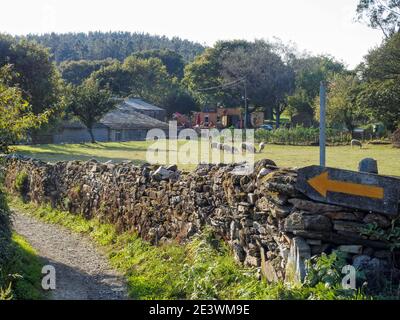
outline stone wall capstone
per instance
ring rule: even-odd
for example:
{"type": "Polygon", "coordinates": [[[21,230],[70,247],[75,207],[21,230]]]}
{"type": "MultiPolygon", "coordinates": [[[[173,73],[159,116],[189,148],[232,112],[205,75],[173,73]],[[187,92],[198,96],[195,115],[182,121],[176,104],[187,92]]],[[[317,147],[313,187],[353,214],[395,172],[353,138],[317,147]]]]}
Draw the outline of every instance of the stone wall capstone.
{"type": "Polygon", "coordinates": [[[349,263],[362,268],[372,276],[387,274],[398,277],[397,268],[398,252],[391,250],[390,243],[360,231],[372,224],[384,230],[390,230],[393,221],[384,215],[314,202],[295,189],[297,174],[296,169],[278,168],[273,161],[265,159],[256,163],[254,174],[243,176],[234,174],[235,165],[199,165],[194,172],[180,172],[176,166],[164,167],[146,165],[136,166],[130,162],[118,163],[100,163],[94,160],[86,162],[73,161],[50,164],[41,161],[14,155],[5,157],[5,185],[9,192],[15,192],[15,178],[23,171],[29,175],[29,190],[25,198],[38,204],[49,203],[53,206],[83,216],[88,219],[96,218],[103,222],[114,224],[120,232],[136,232],[139,236],[155,245],[171,241],[185,241],[198,232],[205,226],[211,226],[217,235],[228,243],[236,260],[247,265],[257,267],[269,282],[288,279],[302,281],[306,273],[305,261],[313,256],[338,250],[346,254],[349,263]]]}

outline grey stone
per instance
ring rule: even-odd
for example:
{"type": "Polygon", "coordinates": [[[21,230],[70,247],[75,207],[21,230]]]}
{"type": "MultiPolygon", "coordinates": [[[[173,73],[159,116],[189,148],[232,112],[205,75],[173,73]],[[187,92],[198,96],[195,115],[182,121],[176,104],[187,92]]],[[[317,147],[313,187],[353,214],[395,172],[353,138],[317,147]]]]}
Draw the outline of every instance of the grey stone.
{"type": "Polygon", "coordinates": [[[361,254],[362,252],[363,247],[360,245],[341,245],[343,246],[339,246],[338,249],[340,251],[353,254],[361,254]]]}
{"type": "Polygon", "coordinates": [[[366,226],[362,223],[347,221],[337,220],[335,221],[334,222],[334,230],[347,232],[350,233],[357,235],[360,235],[360,230],[366,226]]]}
{"type": "Polygon", "coordinates": [[[261,168],[261,169],[258,174],[257,179],[259,179],[267,175],[273,171],[265,168],[261,168]]]}
{"type": "Polygon", "coordinates": [[[303,238],[299,237],[293,238],[290,248],[290,251],[286,268],[286,273],[287,277],[286,281],[293,282],[291,281],[302,283],[306,275],[306,270],[305,261],[311,257],[311,248],[303,238]]]}
{"type": "Polygon", "coordinates": [[[292,198],[294,199],[289,199],[288,202],[292,204],[296,209],[303,210],[312,213],[321,213],[330,212],[343,211],[342,207],[332,205],[324,204],[302,199],[292,198]]]}
{"type": "Polygon", "coordinates": [[[371,257],[364,255],[358,255],[354,257],[353,258],[353,266],[358,270],[362,270],[368,268],[368,265],[371,260],[371,257]]]}
{"type": "Polygon", "coordinates": [[[306,241],[309,245],[318,246],[322,245],[322,241],[321,240],[311,239],[307,239],[306,241]]]}
{"type": "Polygon", "coordinates": [[[160,179],[161,180],[168,180],[171,176],[173,173],[173,171],[168,170],[165,168],[161,166],[153,173],[153,177],[156,177],[160,179]]]}
{"type": "Polygon", "coordinates": [[[249,193],[248,196],[248,202],[252,205],[254,205],[256,201],[256,195],[253,193],[249,193]]]}
{"type": "Polygon", "coordinates": [[[270,261],[264,261],[266,262],[262,263],[262,273],[263,275],[269,283],[277,283],[279,280],[279,278],[275,269],[271,263],[270,261]]]}
{"type": "Polygon", "coordinates": [[[257,267],[259,267],[261,264],[261,259],[258,257],[247,254],[245,259],[244,264],[248,266],[257,267]]]}
{"type": "Polygon", "coordinates": [[[368,224],[372,223],[376,223],[379,227],[383,228],[387,228],[391,226],[391,223],[389,219],[384,216],[380,214],[375,214],[368,214],[363,220],[364,223],[368,224]]]}
{"type": "Polygon", "coordinates": [[[232,247],[235,260],[242,263],[245,261],[246,255],[244,250],[242,246],[238,244],[234,243],[232,247]]]}
{"type": "Polygon", "coordinates": [[[361,172],[371,173],[374,174],[378,174],[378,165],[376,160],[371,158],[365,158],[359,162],[359,165],[358,170],[361,172]]]}
{"type": "Polygon", "coordinates": [[[375,251],[374,253],[374,257],[381,259],[389,259],[391,256],[391,252],[387,250],[381,250],[379,251],[375,251]]]}
{"type": "Polygon", "coordinates": [[[294,212],[288,216],[285,220],[284,226],[284,230],[289,232],[297,230],[316,231],[324,232],[331,231],[332,227],[332,224],[329,218],[321,215],[310,215],[303,212],[294,212]]]}

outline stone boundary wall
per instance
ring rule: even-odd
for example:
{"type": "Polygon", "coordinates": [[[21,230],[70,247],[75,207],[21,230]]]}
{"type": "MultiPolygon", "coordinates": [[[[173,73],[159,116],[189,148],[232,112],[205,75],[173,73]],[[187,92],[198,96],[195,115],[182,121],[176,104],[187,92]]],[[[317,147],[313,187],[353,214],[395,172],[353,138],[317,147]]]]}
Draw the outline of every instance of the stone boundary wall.
{"type": "Polygon", "coordinates": [[[27,177],[26,199],[40,204],[47,203],[75,214],[80,214],[88,219],[95,218],[116,225],[119,231],[137,232],[142,238],[156,245],[168,241],[185,241],[206,226],[211,226],[217,235],[228,243],[237,261],[258,268],[268,281],[273,282],[280,280],[303,280],[306,272],[305,260],[313,256],[338,250],[346,253],[348,262],[372,275],[383,275],[398,276],[397,269],[398,252],[390,250],[390,242],[380,239],[375,235],[364,235],[362,230],[371,225],[390,233],[393,221],[384,215],[314,202],[295,189],[297,170],[276,167],[273,161],[262,160],[256,164],[254,173],[247,176],[235,175],[235,165],[200,165],[194,172],[186,173],[178,171],[176,167],[136,166],[129,162],[119,163],[100,163],[93,160],[86,162],[73,161],[50,164],[37,160],[16,156],[5,156],[3,164],[6,170],[5,185],[9,192],[16,192],[15,179],[24,172],[27,177]]]}

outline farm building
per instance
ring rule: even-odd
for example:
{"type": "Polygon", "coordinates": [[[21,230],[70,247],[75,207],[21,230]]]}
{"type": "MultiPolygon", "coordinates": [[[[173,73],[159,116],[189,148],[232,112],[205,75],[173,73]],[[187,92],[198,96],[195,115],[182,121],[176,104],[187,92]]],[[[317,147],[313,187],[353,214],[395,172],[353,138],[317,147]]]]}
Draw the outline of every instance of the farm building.
{"type": "MultiPolygon", "coordinates": [[[[243,128],[244,120],[244,116],[242,110],[239,108],[225,108],[221,107],[219,108],[204,108],[202,112],[198,112],[194,113],[193,121],[194,121],[193,125],[196,126],[210,128],[227,128],[232,126],[236,128],[243,128]]],[[[264,121],[264,112],[251,112],[250,115],[250,122],[252,126],[256,128],[262,125],[264,121]]]]}
{"type": "MultiPolygon", "coordinates": [[[[100,142],[115,141],[136,141],[145,140],[149,130],[158,128],[168,133],[168,124],[158,119],[162,117],[162,109],[155,106],[151,113],[151,109],[150,105],[141,100],[144,105],[148,105],[142,112],[138,111],[137,103],[126,102],[132,100],[126,100],[113,110],[109,112],[94,126],[93,131],[95,139],[100,142]],[[147,115],[154,114],[157,118],[147,115]]],[[[79,143],[91,141],[89,133],[85,125],[77,120],[63,122],[52,135],[48,136],[46,143],[79,143]]]]}
{"type": "Polygon", "coordinates": [[[194,113],[193,121],[194,120],[193,125],[202,127],[213,128],[221,128],[233,126],[237,128],[241,128],[243,123],[243,119],[242,114],[240,108],[203,108],[202,112],[198,112],[194,113]]]}
{"type": "Polygon", "coordinates": [[[134,110],[138,112],[159,120],[162,121],[166,121],[166,113],[165,109],[155,106],[146,102],[139,98],[128,98],[123,101],[119,107],[120,109],[125,108],[129,110],[134,110]]]}

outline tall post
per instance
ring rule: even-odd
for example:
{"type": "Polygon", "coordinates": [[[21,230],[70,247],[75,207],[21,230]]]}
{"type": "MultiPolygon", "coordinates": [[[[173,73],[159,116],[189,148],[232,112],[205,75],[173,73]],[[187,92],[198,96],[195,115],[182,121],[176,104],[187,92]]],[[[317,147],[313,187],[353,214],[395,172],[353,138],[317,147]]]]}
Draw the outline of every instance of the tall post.
{"type": "Polygon", "coordinates": [[[321,80],[320,87],[320,134],[319,138],[320,150],[320,166],[326,167],[326,90],[325,83],[321,80]]]}
{"type": "Polygon", "coordinates": [[[248,110],[247,93],[247,86],[246,79],[244,79],[244,97],[245,107],[244,124],[244,129],[247,129],[248,127],[248,110]]]}

